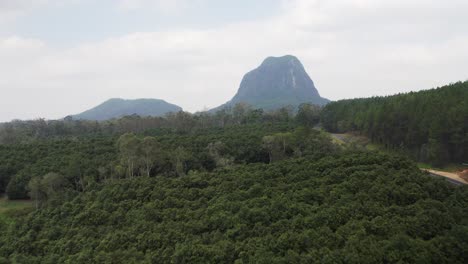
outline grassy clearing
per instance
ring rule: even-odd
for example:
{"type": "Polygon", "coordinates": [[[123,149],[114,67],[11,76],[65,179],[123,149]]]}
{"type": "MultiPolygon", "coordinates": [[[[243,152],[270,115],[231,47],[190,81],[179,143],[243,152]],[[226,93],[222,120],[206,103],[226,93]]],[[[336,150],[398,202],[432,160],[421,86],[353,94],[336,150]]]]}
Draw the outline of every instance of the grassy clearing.
{"type": "Polygon", "coordinates": [[[4,214],[6,212],[11,210],[15,210],[27,208],[32,208],[33,206],[33,204],[31,200],[19,200],[11,201],[5,198],[5,197],[1,197],[3,198],[0,198],[0,214],[4,214]]]}
{"type": "Polygon", "coordinates": [[[9,200],[5,197],[0,197],[0,221],[9,222],[13,221],[12,220],[11,216],[15,214],[16,212],[23,211],[31,210],[33,209],[33,205],[32,201],[28,200],[19,200],[11,201],[9,200]]]}
{"type": "Polygon", "coordinates": [[[371,142],[370,139],[364,136],[355,134],[353,133],[349,133],[333,134],[334,133],[330,134],[335,144],[343,145],[347,145],[363,147],[368,150],[374,150],[385,151],[384,147],[377,144],[371,142]]]}
{"type": "Polygon", "coordinates": [[[330,136],[333,143],[339,145],[344,145],[347,143],[344,140],[337,135],[335,134],[329,134],[332,136],[330,136]]]}

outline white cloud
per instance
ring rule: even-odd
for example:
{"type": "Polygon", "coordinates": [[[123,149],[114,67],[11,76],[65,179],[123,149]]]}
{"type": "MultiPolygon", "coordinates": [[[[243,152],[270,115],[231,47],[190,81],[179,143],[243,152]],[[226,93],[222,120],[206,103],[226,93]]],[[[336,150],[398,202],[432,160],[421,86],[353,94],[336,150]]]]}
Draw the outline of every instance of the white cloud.
{"type": "Polygon", "coordinates": [[[20,17],[25,16],[31,12],[39,8],[49,6],[62,6],[70,4],[73,4],[85,1],[86,0],[0,0],[0,25],[8,25],[13,22],[20,17]]]}
{"type": "Polygon", "coordinates": [[[199,30],[171,30],[155,32],[139,32],[91,43],[79,43],[74,48],[56,49],[40,40],[26,39],[17,36],[0,39],[0,68],[2,75],[0,82],[0,119],[45,117],[56,118],[82,111],[112,97],[136,98],[143,97],[161,98],[180,105],[190,111],[199,110],[206,106],[214,107],[231,98],[237,89],[243,74],[260,64],[265,57],[289,54],[297,55],[303,63],[323,96],[333,99],[380,95],[428,88],[468,78],[468,33],[464,27],[468,22],[468,16],[461,15],[468,9],[468,3],[460,0],[443,1],[435,0],[428,1],[338,0],[334,1],[306,0],[284,1],[284,11],[281,15],[263,20],[215,26],[211,29],[199,30]]]}
{"type": "Polygon", "coordinates": [[[170,14],[175,13],[179,13],[184,10],[185,10],[191,5],[195,4],[196,0],[137,0],[121,0],[117,3],[119,8],[125,10],[135,10],[149,8],[155,9],[163,13],[168,13],[170,14]]]}

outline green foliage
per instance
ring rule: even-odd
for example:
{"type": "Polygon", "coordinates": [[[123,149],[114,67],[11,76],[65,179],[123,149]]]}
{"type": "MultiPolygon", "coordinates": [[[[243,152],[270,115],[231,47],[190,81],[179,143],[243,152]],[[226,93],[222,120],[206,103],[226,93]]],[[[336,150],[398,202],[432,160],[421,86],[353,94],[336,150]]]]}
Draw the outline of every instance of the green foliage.
{"type": "Polygon", "coordinates": [[[210,143],[207,148],[208,150],[209,155],[214,161],[217,167],[225,167],[230,166],[234,163],[234,158],[228,155],[228,151],[229,151],[224,143],[220,141],[215,141],[217,142],[210,143]]]}
{"type": "Polygon", "coordinates": [[[152,137],[145,137],[141,142],[142,162],[143,160],[144,165],[144,169],[146,176],[150,177],[152,169],[156,165],[160,165],[165,154],[156,138],[152,137]]]}
{"type": "MultiPolygon", "coordinates": [[[[294,119],[287,107],[268,114],[241,105],[233,109],[226,109],[214,115],[175,113],[162,118],[142,118],[133,116],[102,123],[81,122],[77,121],[16,123],[0,128],[0,140],[13,136],[14,141],[0,147],[0,191],[6,190],[10,199],[32,197],[38,210],[17,210],[3,217],[0,210],[0,262],[13,263],[297,263],[429,263],[467,263],[468,211],[468,190],[466,186],[455,187],[441,179],[435,179],[424,174],[410,161],[402,157],[374,152],[355,152],[336,147],[327,134],[310,128],[316,123],[316,112],[308,106],[303,106],[302,113],[294,119]]],[[[437,156],[444,152],[438,140],[428,143],[427,152],[437,156]]],[[[432,139],[441,133],[440,126],[433,125],[432,139]]],[[[340,126],[349,126],[345,120],[340,126]]]]}
{"type": "Polygon", "coordinates": [[[468,82],[460,82],[440,88],[385,97],[377,97],[365,99],[344,100],[328,104],[322,111],[321,118],[324,128],[333,132],[361,131],[375,142],[379,143],[389,148],[399,149],[403,148],[411,152],[413,156],[419,160],[440,166],[449,162],[468,162],[468,82]]]}
{"type": "Polygon", "coordinates": [[[68,184],[78,191],[83,191],[87,184],[94,179],[99,178],[98,168],[103,167],[107,167],[112,161],[116,160],[116,155],[115,140],[111,137],[97,137],[79,140],[66,139],[60,140],[44,140],[36,141],[26,144],[20,144],[5,146],[0,146],[0,170],[9,173],[0,175],[8,184],[5,189],[7,196],[11,199],[25,199],[29,197],[27,186],[30,180],[35,177],[41,177],[51,172],[55,172],[66,178],[68,184]]]}
{"type": "Polygon", "coordinates": [[[30,180],[30,176],[26,174],[18,174],[11,178],[8,184],[6,189],[6,193],[9,199],[13,200],[18,199],[24,199],[28,198],[27,195],[27,184],[28,184],[30,180]]]}
{"type": "Polygon", "coordinates": [[[52,139],[71,139],[75,140],[85,138],[107,136],[119,136],[126,133],[144,133],[150,131],[166,134],[169,133],[183,133],[187,134],[208,129],[217,128],[224,128],[241,125],[250,124],[264,124],[268,127],[272,123],[288,123],[293,121],[292,108],[285,107],[274,111],[265,112],[261,109],[255,109],[245,104],[238,104],[233,107],[224,108],[214,114],[202,113],[193,114],[186,112],[180,111],[176,113],[169,113],[162,117],[156,117],[132,115],[110,120],[99,122],[95,121],[77,120],[68,117],[63,120],[46,120],[42,119],[25,121],[15,120],[8,123],[0,123],[0,145],[11,145],[19,143],[24,143],[28,144],[37,140],[52,139]]]}
{"type": "Polygon", "coordinates": [[[10,199],[24,199],[29,198],[27,185],[33,177],[41,177],[50,172],[55,172],[63,176],[66,180],[66,184],[70,189],[80,192],[85,191],[92,184],[120,178],[144,175],[154,176],[160,174],[171,176],[182,175],[191,170],[211,170],[222,163],[226,165],[237,163],[268,162],[268,153],[262,148],[261,139],[265,135],[292,130],[293,126],[288,123],[272,123],[268,124],[251,124],[220,127],[211,127],[190,132],[176,133],[172,130],[158,129],[149,130],[142,135],[127,133],[117,139],[113,136],[91,136],[82,138],[35,140],[27,144],[0,145],[0,193],[6,192],[10,199]],[[217,158],[210,154],[209,145],[216,142],[220,142],[224,145],[221,156],[217,158]]]}
{"type": "Polygon", "coordinates": [[[301,127],[292,132],[281,133],[265,136],[262,140],[263,146],[269,153],[270,162],[277,161],[293,157],[308,157],[316,160],[324,155],[329,155],[334,153],[338,150],[336,146],[331,143],[331,139],[327,135],[316,130],[313,130],[308,127],[301,127]]]}
{"type": "Polygon", "coordinates": [[[141,151],[142,147],[141,140],[134,135],[135,134],[126,133],[119,138],[117,142],[118,147],[121,159],[121,163],[127,168],[127,177],[133,178],[135,173],[135,169],[138,168],[141,161],[140,157],[143,155],[141,151]]]}
{"type": "Polygon", "coordinates": [[[66,190],[70,183],[69,183],[65,177],[56,173],[49,173],[42,177],[34,177],[28,182],[27,188],[29,191],[29,195],[35,202],[36,209],[43,206],[46,202],[51,205],[60,203],[61,198],[63,198],[63,194],[66,190]]]}
{"type": "Polygon", "coordinates": [[[134,262],[143,263],[264,263],[269,262],[288,263],[292,262],[363,263],[466,263],[468,254],[466,240],[468,233],[468,189],[464,187],[453,187],[444,181],[422,174],[413,163],[400,157],[375,153],[353,152],[330,155],[319,160],[299,158],[264,164],[237,165],[212,172],[191,172],[183,177],[140,177],[115,181],[93,186],[87,191],[65,201],[60,207],[43,209],[17,221],[15,227],[0,233],[0,255],[17,262],[40,263],[84,263],[101,262],[124,263],[134,262]]]}
{"type": "Polygon", "coordinates": [[[320,122],[320,115],[321,109],[319,106],[310,104],[301,104],[299,107],[298,112],[296,116],[296,119],[299,124],[306,127],[312,127],[316,125],[320,122]]]}

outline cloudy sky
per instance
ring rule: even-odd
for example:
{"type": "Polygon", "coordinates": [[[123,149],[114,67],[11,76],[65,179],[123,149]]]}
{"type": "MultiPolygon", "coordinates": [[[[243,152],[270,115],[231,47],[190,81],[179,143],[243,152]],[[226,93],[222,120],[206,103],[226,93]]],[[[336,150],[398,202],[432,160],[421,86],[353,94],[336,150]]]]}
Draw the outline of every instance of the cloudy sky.
{"type": "Polygon", "coordinates": [[[334,100],[345,98],[365,97],[426,89],[462,80],[468,80],[468,1],[464,0],[189,0],[0,0],[0,122],[13,119],[58,118],[81,112],[111,98],[160,98],[179,105],[191,112],[222,104],[234,95],[244,73],[258,66],[265,57],[292,54],[301,60],[322,96],[334,100]]]}

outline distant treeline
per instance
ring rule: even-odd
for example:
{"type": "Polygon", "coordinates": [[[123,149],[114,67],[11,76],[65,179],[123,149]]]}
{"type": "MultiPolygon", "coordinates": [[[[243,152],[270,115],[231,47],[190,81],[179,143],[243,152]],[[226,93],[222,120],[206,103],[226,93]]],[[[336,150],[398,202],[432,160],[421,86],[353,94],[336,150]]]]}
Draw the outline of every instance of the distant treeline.
{"type": "Polygon", "coordinates": [[[319,108],[304,104],[294,115],[287,107],[268,114],[239,104],[233,109],[212,115],[181,112],[158,118],[132,116],[100,123],[74,120],[52,121],[38,120],[5,124],[0,130],[0,135],[4,144],[0,144],[0,193],[4,191],[9,199],[32,198],[34,208],[0,212],[0,263],[467,263],[468,211],[468,190],[465,186],[457,187],[439,178],[433,178],[420,171],[410,159],[393,154],[355,150],[352,145],[335,145],[328,133],[312,128],[319,120],[319,108]]]}
{"type": "Polygon", "coordinates": [[[259,124],[285,122],[295,122],[307,126],[311,126],[319,122],[320,107],[308,104],[302,104],[297,111],[292,107],[285,107],[272,111],[265,111],[261,109],[256,109],[246,104],[241,103],[232,107],[228,107],[215,113],[203,112],[193,114],[181,111],[174,113],[170,113],[162,117],[141,116],[133,115],[101,122],[86,120],[76,120],[69,117],[62,120],[49,120],[41,119],[24,121],[16,120],[6,123],[0,123],[0,144],[9,145],[19,143],[28,143],[36,140],[72,138],[105,135],[121,135],[125,133],[141,133],[155,131],[161,131],[175,133],[184,133],[204,130],[214,128],[225,128],[231,126],[250,124],[259,124]]]}
{"type": "Polygon", "coordinates": [[[324,128],[332,132],[347,132],[358,131],[369,137],[375,142],[382,144],[389,148],[408,150],[413,156],[419,160],[432,163],[436,165],[440,165],[450,162],[468,162],[468,82],[459,82],[440,88],[385,97],[377,97],[362,99],[343,100],[330,103],[322,110],[321,117],[324,128]]]}
{"type": "MultiPolygon", "coordinates": [[[[239,106],[232,112],[221,112],[215,115],[197,115],[181,112],[163,117],[143,117],[133,116],[101,123],[86,121],[48,121],[42,120],[8,123],[8,127],[18,134],[5,130],[0,131],[0,135],[15,137],[0,146],[0,194],[6,193],[9,199],[23,199],[33,196],[31,190],[38,186],[60,186],[72,192],[83,192],[91,185],[123,178],[130,178],[143,175],[147,176],[164,175],[168,177],[182,176],[191,171],[211,171],[216,168],[249,163],[268,163],[292,156],[297,157],[319,153],[328,154],[334,148],[325,134],[309,128],[318,121],[318,110],[305,104],[294,118],[286,108],[273,113],[268,113],[239,106]],[[41,178],[40,182],[31,180],[41,178]]],[[[50,196],[43,194],[40,198],[50,196]]]]}

